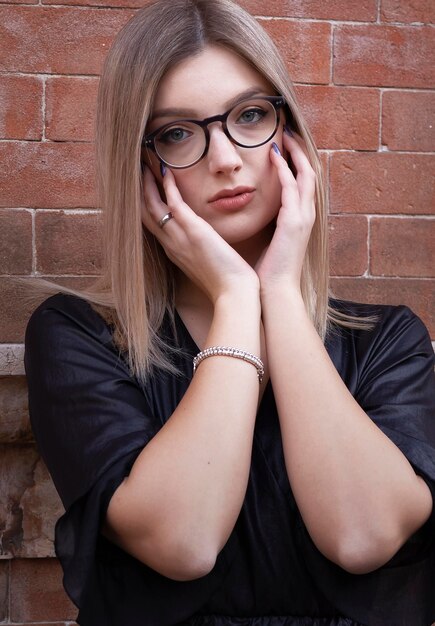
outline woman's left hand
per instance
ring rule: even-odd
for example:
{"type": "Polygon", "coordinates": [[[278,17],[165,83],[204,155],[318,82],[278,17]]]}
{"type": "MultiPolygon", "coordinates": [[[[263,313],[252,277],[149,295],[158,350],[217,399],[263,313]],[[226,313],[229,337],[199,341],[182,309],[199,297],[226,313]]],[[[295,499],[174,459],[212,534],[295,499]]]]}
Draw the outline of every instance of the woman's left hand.
{"type": "Polygon", "coordinates": [[[293,287],[300,291],[300,286],[302,267],[308,243],[315,218],[315,189],[316,175],[305,153],[295,136],[291,137],[284,131],[283,136],[283,143],[296,169],[296,177],[294,176],[285,159],[272,148],[270,154],[271,161],[276,168],[282,189],[282,204],[277,217],[276,229],[269,245],[262,254],[255,268],[260,279],[261,291],[266,291],[277,286],[293,287]]]}

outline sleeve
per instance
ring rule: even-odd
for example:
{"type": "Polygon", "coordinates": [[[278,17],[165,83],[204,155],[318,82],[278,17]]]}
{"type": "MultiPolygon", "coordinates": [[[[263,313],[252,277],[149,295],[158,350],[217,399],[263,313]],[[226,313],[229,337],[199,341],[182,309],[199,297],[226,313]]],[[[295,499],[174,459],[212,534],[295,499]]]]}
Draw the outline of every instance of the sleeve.
{"type": "Polygon", "coordinates": [[[143,390],[131,375],[126,364],[112,343],[109,328],[86,302],[70,296],[57,295],[49,299],[34,312],[27,326],[25,341],[25,366],[28,383],[30,420],[39,450],[48,468],[66,511],[56,525],[55,540],[56,551],[64,570],[64,585],[73,602],[79,607],[82,593],[91,574],[100,526],[111,496],[130,470],[137,456],[160,426],[153,417],[143,390]]]}
{"type": "Polygon", "coordinates": [[[367,626],[384,626],[388,624],[428,626],[435,621],[435,396],[434,355],[429,335],[421,320],[406,307],[386,307],[382,318],[373,331],[359,331],[354,352],[358,370],[358,381],[354,395],[359,404],[384,433],[396,444],[429,487],[434,504],[431,516],[424,526],[414,534],[388,564],[373,572],[362,575],[349,574],[325,558],[317,549],[300,518],[298,533],[308,568],[318,588],[343,614],[367,626]]]}

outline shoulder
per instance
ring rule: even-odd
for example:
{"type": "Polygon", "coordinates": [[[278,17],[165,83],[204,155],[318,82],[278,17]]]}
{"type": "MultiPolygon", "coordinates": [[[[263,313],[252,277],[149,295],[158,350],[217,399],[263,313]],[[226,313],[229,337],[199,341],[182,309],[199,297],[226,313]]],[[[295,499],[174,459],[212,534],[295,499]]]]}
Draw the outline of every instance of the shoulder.
{"type": "Polygon", "coordinates": [[[38,306],[32,314],[27,324],[25,341],[26,346],[35,339],[43,340],[59,339],[59,336],[70,331],[90,336],[104,344],[112,342],[112,335],[110,327],[105,321],[94,309],[88,301],[73,295],[58,293],[48,298],[38,306]]]}
{"type": "Polygon", "coordinates": [[[332,323],[326,339],[325,346],[338,371],[348,381],[360,382],[373,373],[401,372],[418,375],[430,381],[435,363],[434,352],[428,331],[420,318],[407,306],[365,304],[331,299],[330,304],[334,310],[352,317],[359,322],[366,321],[360,328],[348,328],[332,323]]]}
{"type": "Polygon", "coordinates": [[[365,327],[342,330],[334,323],[331,334],[336,334],[337,329],[342,337],[352,337],[353,340],[365,343],[378,341],[384,338],[397,336],[406,337],[410,343],[421,342],[431,345],[428,331],[422,320],[406,305],[392,305],[368,304],[335,299],[330,299],[330,307],[339,313],[350,316],[361,322],[368,321],[365,327]]]}

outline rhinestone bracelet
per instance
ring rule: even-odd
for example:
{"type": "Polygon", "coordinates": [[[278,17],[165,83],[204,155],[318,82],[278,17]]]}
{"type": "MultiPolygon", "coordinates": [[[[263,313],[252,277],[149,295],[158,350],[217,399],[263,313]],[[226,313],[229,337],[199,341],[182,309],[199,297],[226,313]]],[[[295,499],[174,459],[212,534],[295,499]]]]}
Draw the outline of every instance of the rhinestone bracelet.
{"type": "Polygon", "coordinates": [[[252,364],[257,370],[258,378],[260,383],[262,382],[264,374],[264,365],[260,358],[248,352],[238,349],[218,346],[216,347],[210,347],[198,353],[193,360],[193,372],[194,374],[199,364],[205,359],[212,356],[227,356],[237,358],[252,364]]]}

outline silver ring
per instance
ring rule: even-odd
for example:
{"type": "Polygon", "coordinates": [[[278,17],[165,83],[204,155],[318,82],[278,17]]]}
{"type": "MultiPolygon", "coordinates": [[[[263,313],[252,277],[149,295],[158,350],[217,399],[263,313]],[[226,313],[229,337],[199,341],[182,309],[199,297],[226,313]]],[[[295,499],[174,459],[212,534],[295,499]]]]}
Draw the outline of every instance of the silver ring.
{"type": "Polygon", "coordinates": [[[166,223],[174,217],[172,213],[173,212],[169,212],[163,216],[159,221],[158,224],[160,228],[163,228],[166,223]]]}

